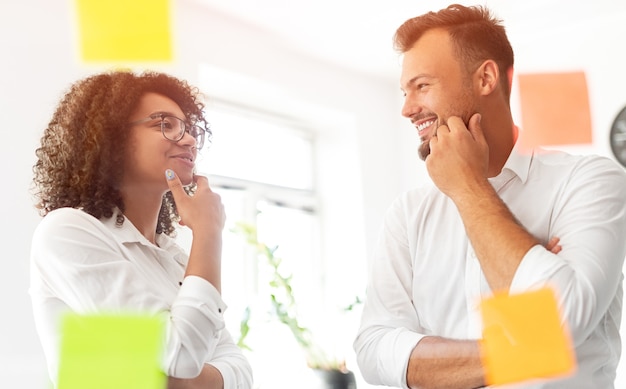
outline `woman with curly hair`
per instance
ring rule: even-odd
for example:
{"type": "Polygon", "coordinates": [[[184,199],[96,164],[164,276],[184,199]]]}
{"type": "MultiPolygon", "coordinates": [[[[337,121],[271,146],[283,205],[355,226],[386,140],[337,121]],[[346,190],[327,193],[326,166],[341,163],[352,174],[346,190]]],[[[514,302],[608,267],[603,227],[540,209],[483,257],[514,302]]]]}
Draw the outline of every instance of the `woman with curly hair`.
{"type": "Polygon", "coordinates": [[[224,327],[223,313],[226,307],[221,298],[221,234],[226,220],[220,196],[211,191],[207,178],[194,174],[197,152],[212,135],[204,116],[200,93],[184,81],[162,73],[146,72],[139,74],[117,71],[94,75],[74,83],[59,103],[37,149],[33,180],[38,209],[43,217],[33,236],[31,256],[31,296],[37,330],[44,349],[52,382],[56,383],[58,364],[60,319],[65,313],[140,312],[166,316],[166,344],[162,368],[168,376],[168,388],[248,388],[252,386],[252,372],[249,364],[224,327]],[[193,237],[188,256],[174,241],[176,223],[189,227],[193,237]]]}

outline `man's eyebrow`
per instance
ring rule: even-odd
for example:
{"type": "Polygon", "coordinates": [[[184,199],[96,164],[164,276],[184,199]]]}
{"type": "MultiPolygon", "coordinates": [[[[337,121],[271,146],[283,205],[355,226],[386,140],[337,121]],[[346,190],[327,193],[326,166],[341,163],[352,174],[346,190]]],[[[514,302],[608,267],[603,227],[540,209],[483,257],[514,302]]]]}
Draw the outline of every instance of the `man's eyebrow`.
{"type": "Polygon", "coordinates": [[[428,74],[418,74],[405,83],[402,87],[401,85],[401,90],[405,90],[407,88],[412,86],[418,82],[418,80],[422,79],[423,78],[432,78],[432,76],[428,74]]]}

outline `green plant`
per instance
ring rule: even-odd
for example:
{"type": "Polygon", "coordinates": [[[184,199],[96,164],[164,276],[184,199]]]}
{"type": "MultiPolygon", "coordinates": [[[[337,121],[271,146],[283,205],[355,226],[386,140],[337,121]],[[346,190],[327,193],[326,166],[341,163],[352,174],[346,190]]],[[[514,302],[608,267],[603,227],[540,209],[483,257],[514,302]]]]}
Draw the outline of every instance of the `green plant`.
{"type": "MultiPolygon", "coordinates": [[[[248,245],[254,248],[260,259],[262,258],[271,270],[271,279],[269,283],[271,292],[269,297],[274,314],[278,321],[288,327],[297,342],[304,352],[308,365],[313,368],[327,370],[346,370],[344,361],[338,361],[328,356],[322,348],[318,346],[310,329],[301,325],[298,315],[297,306],[292,286],[292,274],[286,275],[281,272],[281,265],[284,261],[275,255],[278,246],[270,247],[258,240],[256,226],[241,222],[236,224],[231,231],[244,239],[248,245]]],[[[249,306],[243,314],[240,324],[240,335],[237,342],[238,346],[244,349],[251,350],[250,346],[245,342],[250,330],[250,323],[251,311],[249,306]]]]}

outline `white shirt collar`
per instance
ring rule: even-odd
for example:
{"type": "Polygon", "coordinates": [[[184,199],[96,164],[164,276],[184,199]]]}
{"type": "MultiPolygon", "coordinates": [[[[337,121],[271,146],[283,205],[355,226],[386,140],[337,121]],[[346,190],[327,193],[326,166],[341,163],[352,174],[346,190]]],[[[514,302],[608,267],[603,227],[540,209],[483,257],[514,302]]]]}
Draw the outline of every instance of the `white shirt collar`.
{"type": "Polygon", "coordinates": [[[509,181],[513,175],[517,176],[524,184],[528,178],[530,168],[533,155],[533,150],[526,150],[522,148],[519,141],[515,143],[515,144],[501,172],[496,176],[489,179],[496,188],[509,181]]]}
{"type": "MultiPolygon", "coordinates": [[[[126,244],[138,243],[152,248],[161,249],[168,251],[175,245],[175,240],[166,234],[157,234],[155,238],[156,242],[156,246],[143,236],[130,220],[125,216],[124,221],[120,227],[117,223],[117,216],[120,212],[117,208],[111,218],[102,218],[101,221],[107,228],[113,230],[121,243],[126,244]]],[[[175,258],[178,262],[183,263],[183,259],[179,255],[175,255],[175,258]]]]}

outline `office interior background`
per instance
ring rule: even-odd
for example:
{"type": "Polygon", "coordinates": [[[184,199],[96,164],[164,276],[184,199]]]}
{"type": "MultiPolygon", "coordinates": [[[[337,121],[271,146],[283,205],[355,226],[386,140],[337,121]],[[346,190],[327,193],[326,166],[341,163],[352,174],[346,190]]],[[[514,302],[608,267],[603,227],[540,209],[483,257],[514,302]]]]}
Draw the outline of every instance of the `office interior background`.
{"type": "MultiPolygon", "coordinates": [[[[237,220],[256,224],[269,244],[278,245],[292,275],[304,323],[315,329],[327,349],[356,373],[359,388],[371,387],[361,380],[350,345],[358,325],[358,303],[351,312],[344,309],[364,295],[367,261],[374,247],[385,210],[398,194],[430,179],[416,153],[418,141],[414,128],[400,114],[402,96],[399,86],[399,58],[390,45],[394,31],[405,19],[449,5],[448,1],[319,0],[311,3],[282,0],[171,0],[174,60],[166,63],[131,64],[132,68],[164,71],[197,85],[207,97],[207,116],[214,130],[213,145],[199,158],[198,167],[225,200],[229,223],[225,232],[224,298],[229,307],[226,318],[235,335],[244,308],[251,305],[254,316],[251,338],[255,351],[251,355],[258,387],[280,388],[310,373],[290,334],[266,316],[266,269],[229,230],[237,220]]],[[[82,63],[78,56],[75,1],[68,0],[2,0],[0,34],[0,101],[2,188],[2,235],[3,259],[0,283],[3,316],[0,329],[0,382],[9,387],[49,388],[45,362],[34,327],[28,294],[30,238],[39,220],[29,191],[36,146],[56,104],[71,82],[90,74],[111,69],[118,65],[82,63]]],[[[612,0],[529,0],[522,2],[491,0],[482,2],[503,20],[516,54],[516,74],[584,71],[588,84],[593,142],[557,147],[576,153],[594,153],[612,157],[608,133],[615,117],[626,104],[626,54],[622,40],[626,35],[626,3],[612,0]]],[[[515,79],[511,105],[518,125],[521,115],[515,79]]],[[[615,387],[626,387],[626,364],[622,358],[615,387]]],[[[179,239],[184,246],[187,235],[183,229],[179,239]]],[[[469,6],[478,2],[458,1],[469,6]]]]}

